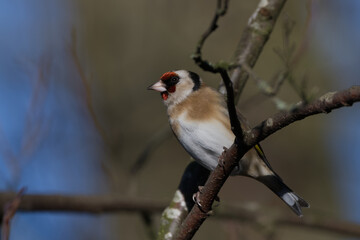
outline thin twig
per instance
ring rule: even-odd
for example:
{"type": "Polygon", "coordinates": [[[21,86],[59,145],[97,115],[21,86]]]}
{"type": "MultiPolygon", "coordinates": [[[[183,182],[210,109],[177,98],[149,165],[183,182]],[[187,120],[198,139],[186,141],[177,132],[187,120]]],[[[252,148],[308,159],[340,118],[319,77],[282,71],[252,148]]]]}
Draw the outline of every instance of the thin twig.
{"type": "Polygon", "coordinates": [[[294,54],[294,55],[290,63],[290,66],[293,66],[297,64],[301,58],[304,53],[306,52],[308,45],[309,35],[309,31],[311,23],[312,17],[312,6],[313,2],[312,0],[308,0],[306,5],[307,15],[305,23],[305,27],[303,31],[302,38],[300,42],[299,46],[294,54]]]}
{"type": "Polygon", "coordinates": [[[76,48],[77,42],[75,29],[73,29],[72,32],[72,41],[70,46],[69,47],[70,52],[74,62],[76,68],[79,74],[81,82],[83,85],[85,93],[85,100],[87,108],[94,123],[95,127],[99,133],[102,138],[104,142],[107,146],[112,147],[112,146],[111,142],[105,130],[101,124],[95,112],[92,99],[91,89],[87,78],[83,68],[80,62],[79,56],[78,56],[76,48]]]}
{"type": "Polygon", "coordinates": [[[277,85],[283,81],[278,81],[278,84],[275,85],[275,87],[271,87],[267,82],[259,77],[248,64],[243,64],[242,67],[255,81],[257,85],[257,86],[263,94],[269,97],[273,97],[277,92],[279,89],[279,85],[277,85]]]}
{"type": "Polygon", "coordinates": [[[218,25],[217,25],[219,18],[225,15],[227,11],[228,7],[228,4],[229,0],[217,0],[217,8],[216,8],[214,16],[208,28],[202,35],[196,47],[195,53],[192,55],[192,59],[194,60],[197,65],[205,71],[207,71],[215,73],[219,72],[219,67],[222,68],[230,69],[235,67],[235,66],[223,62],[215,64],[203,59],[202,56],[202,49],[205,42],[210,35],[217,29],[218,25]]]}
{"type": "Polygon", "coordinates": [[[295,21],[291,20],[289,16],[285,15],[283,23],[283,29],[282,33],[283,37],[283,43],[281,48],[278,47],[274,48],[274,51],[279,57],[282,61],[284,65],[284,70],[286,77],[283,79],[286,80],[297,94],[303,102],[307,103],[313,100],[314,94],[314,90],[309,92],[307,86],[307,79],[305,76],[299,84],[296,80],[294,76],[294,69],[296,64],[298,63],[305,52],[308,44],[308,34],[310,26],[312,14],[311,9],[312,0],[307,1],[307,15],[306,24],[303,36],[299,47],[295,48],[295,44],[291,42],[290,37],[295,25],[295,21]]]}
{"type": "Polygon", "coordinates": [[[8,240],[10,235],[10,222],[13,217],[18,209],[21,202],[21,199],[25,190],[25,188],[22,188],[14,197],[14,198],[3,205],[1,206],[5,206],[3,208],[4,213],[3,214],[1,232],[1,239],[4,240],[8,240]]]}
{"type": "Polygon", "coordinates": [[[285,80],[289,80],[290,83],[302,100],[309,101],[312,94],[307,94],[307,82],[305,76],[300,85],[298,85],[295,83],[292,75],[293,69],[298,62],[306,51],[308,44],[308,34],[310,26],[312,15],[311,7],[312,3],[312,0],[308,0],[306,6],[307,11],[307,15],[304,32],[298,48],[296,50],[292,50],[292,44],[290,47],[290,35],[294,26],[294,21],[289,20],[289,17],[286,17],[283,24],[283,45],[282,49],[278,48],[273,49],[280,58],[284,63],[285,69],[278,72],[273,78],[274,82],[272,87],[267,81],[260,78],[247,63],[242,64],[241,68],[247,72],[255,81],[261,93],[270,98],[275,104],[278,110],[290,110],[293,108],[293,104],[289,104],[282,100],[276,96],[281,87],[285,81],[285,80]]]}
{"type": "Polygon", "coordinates": [[[50,57],[45,55],[41,59],[39,64],[36,78],[34,82],[33,89],[26,114],[25,122],[24,127],[24,131],[21,142],[21,149],[18,155],[18,158],[22,165],[25,165],[26,161],[25,160],[30,158],[31,155],[41,143],[47,133],[48,125],[45,121],[44,112],[43,114],[44,107],[49,90],[50,80],[49,76],[49,71],[51,66],[50,57]]]}
{"type": "Polygon", "coordinates": [[[137,174],[144,166],[147,162],[148,159],[153,151],[157,149],[162,143],[170,137],[172,136],[170,130],[168,126],[162,128],[153,135],[147,142],[144,148],[141,150],[139,155],[132,166],[130,171],[131,175],[137,175],[137,174]]]}
{"type": "Polygon", "coordinates": [[[215,13],[215,14],[208,29],[204,32],[199,41],[196,47],[195,55],[196,54],[200,54],[201,56],[201,51],[204,44],[207,39],[211,34],[213,32],[217,29],[218,26],[217,23],[220,17],[224,16],[226,13],[228,8],[228,4],[229,0],[217,0],[217,7],[215,13]]]}
{"type": "Polygon", "coordinates": [[[225,85],[227,92],[227,106],[229,114],[231,126],[231,128],[234,133],[236,137],[236,142],[242,141],[243,137],[243,131],[242,131],[240,122],[238,118],[235,103],[234,97],[234,93],[232,83],[226,69],[221,69],[220,74],[225,84],[225,85]]]}
{"type": "Polygon", "coordinates": [[[283,110],[291,110],[294,106],[291,104],[289,104],[284,101],[277,96],[277,94],[280,89],[280,87],[283,83],[287,77],[287,72],[280,72],[273,86],[270,86],[266,81],[262,79],[255,73],[251,67],[246,64],[243,64],[242,67],[255,81],[257,85],[257,86],[262,94],[268,97],[273,101],[276,106],[277,109],[282,111],[283,110]]]}

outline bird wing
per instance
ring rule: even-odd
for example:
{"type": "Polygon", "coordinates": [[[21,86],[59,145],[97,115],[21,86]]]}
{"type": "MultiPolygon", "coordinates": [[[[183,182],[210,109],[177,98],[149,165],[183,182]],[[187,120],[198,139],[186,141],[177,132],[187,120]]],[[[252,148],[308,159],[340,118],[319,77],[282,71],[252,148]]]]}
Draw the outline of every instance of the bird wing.
{"type": "MultiPolygon", "coordinates": [[[[273,171],[273,170],[265,155],[265,154],[260,144],[256,144],[254,147],[255,150],[259,157],[262,159],[269,169],[273,171]]],[[[238,109],[236,109],[238,118],[241,124],[243,131],[247,131],[251,129],[250,124],[246,118],[242,115],[238,109]]]]}
{"type": "Polygon", "coordinates": [[[264,162],[270,170],[274,172],[274,171],[271,166],[266,157],[264,151],[263,151],[261,146],[259,145],[261,144],[256,144],[254,147],[254,148],[256,151],[258,155],[264,162]]]}

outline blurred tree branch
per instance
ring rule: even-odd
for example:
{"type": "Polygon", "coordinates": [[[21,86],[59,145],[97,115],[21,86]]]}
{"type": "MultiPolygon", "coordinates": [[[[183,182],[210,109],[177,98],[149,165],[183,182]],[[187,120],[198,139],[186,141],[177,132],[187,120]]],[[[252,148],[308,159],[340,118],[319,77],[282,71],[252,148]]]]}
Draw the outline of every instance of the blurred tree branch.
{"type": "MultiPolygon", "coordinates": [[[[243,32],[237,48],[235,52],[235,58],[237,66],[231,74],[231,80],[234,87],[235,101],[237,102],[246,84],[248,77],[249,77],[248,72],[242,69],[242,65],[246,64],[252,68],[255,64],[269,38],[275,25],[277,19],[286,1],[287,0],[270,0],[266,1],[260,1],[260,2],[257,8],[251,16],[246,27],[243,32]]],[[[219,90],[221,93],[225,94],[225,86],[221,83],[219,90]]]]}
{"type": "Polygon", "coordinates": [[[10,222],[13,217],[18,209],[22,199],[21,199],[26,188],[22,188],[18,193],[6,202],[2,204],[3,208],[2,220],[1,233],[1,239],[4,240],[8,240],[10,235],[10,222]]]}
{"type": "MultiPolygon", "coordinates": [[[[95,214],[118,212],[133,212],[133,211],[154,213],[156,212],[160,212],[164,209],[165,203],[157,201],[150,201],[134,199],[124,199],[123,197],[113,196],[94,196],[72,195],[51,195],[27,194],[23,196],[18,208],[19,211],[32,211],[42,212],[46,211],[63,212],[81,212],[95,214]]],[[[0,205],[3,206],[8,202],[15,198],[16,194],[11,192],[0,192],[0,205]]],[[[0,213],[4,215],[4,212],[0,213]]]]}
{"type": "MultiPolygon", "coordinates": [[[[219,62],[221,63],[214,64],[209,61],[203,59],[202,56],[202,49],[206,40],[218,27],[218,22],[219,18],[225,15],[227,11],[228,7],[228,4],[229,0],[217,0],[217,6],[212,20],[208,28],[202,35],[196,47],[196,49],[194,53],[191,57],[199,67],[206,71],[216,73],[219,71],[219,67],[224,67],[224,63],[219,62]]],[[[231,64],[227,64],[227,69],[236,67],[231,64]]]]}
{"type": "MultiPolygon", "coordinates": [[[[48,76],[51,66],[48,55],[44,54],[40,59],[39,63],[36,66],[36,74],[29,71],[29,75],[36,75],[29,78],[32,79],[32,90],[28,103],[28,107],[26,110],[26,116],[24,119],[24,128],[19,145],[22,147],[16,152],[0,125],[0,152],[3,156],[6,170],[10,173],[10,179],[4,179],[8,188],[13,189],[17,189],[21,176],[20,176],[23,166],[29,162],[31,156],[47,134],[48,127],[48,123],[45,118],[44,109],[46,102],[50,80],[48,76]]],[[[0,174],[4,177],[6,174],[0,174]]]]}
{"type": "Polygon", "coordinates": [[[153,135],[147,142],[144,148],[141,150],[139,155],[132,166],[130,171],[131,175],[131,176],[135,176],[142,169],[146,163],[152,152],[166,140],[171,137],[172,132],[170,130],[168,126],[162,128],[153,135]]]}
{"type": "MultiPolygon", "coordinates": [[[[261,94],[262,94],[270,98],[274,103],[278,110],[291,110],[295,107],[293,103],[288,103],[281,99],[277,95],[283,84],[287,81],[298,95],[302,101],[309,102],[313,99],[317,90],[315,88],[308,91],[307,84],[307,79],[305,75],[301,81],[300,84],[296,83],[294,77],[294,71],[297,65],[306,51],[308,46],[309,29],[311,24],[312,14],[312,0],[308,0],[306,6],[307,16],[305,21],[305,25],[300,43],[298,44],[297,49],[294,43],[290,43],[290,36],[295,25],[295,23],[286,13],[282,25],[282,32],[283,38],[282,46],[274,48],[274,51],[282,61],[283,65],[283,69],[278,70],[273,76],[270,81],[270,84],[266,81],[260,78],[258,75],[248,64],[244,63],[240,67],[246,71],[255,82],[261,94]]],[[[252,96],[250,101],[259,97],[259,94],[252,96]]],[[[244,107],[249,103],[243,103],[244,107]]]]}
{"type": "Polygon", "coordinates": [[[198,191],[198,186],[203,186],[205,183],[210,173],[210,171],[206,169],[193,160],[185,169],[177,191],[176,191],[172,200],[168,207],[163,211],[161,218],[160,227],[158,237],[159,240],[166,239],[171,239],[176,236],[177,233],[181,224],[190,210],[194,207],[193,194],[198,191]]]}
{"type": "MultiPolygon", "coordinates": [[[[148,215],[161,213],[168,203],[164,202],[151,200],[127,199],[115,196],[88,196],[74,195],[70,196],[62,195],[45,195],[27,194],[8,192],[0,192],[0,205],[4,206],[8,203],[16,202],[16,207],[9,212],[3,208],[1,213],[5,220],[5,214],[20,212],[73,212],[91,214],[101,214],[122,212],[126,212],[140,214],[146,213],[148,215]]],[[[251,224],[261,224],[259,225],[269,224],[273,226],[291,226],[305,229],[323,231],[323,232],[334,233],[356,237],[360,237],[360,225],[333,218],[309,215],[306,219],[299,220],[298,218],[284,214],[280,210],[272,208],[258,206],[254,207],[254,205],[249,203],[244,203],[240,206],[222,205],[216,210],[215,218],[220,219],[229,219],[240,222],[251,224]],[[269,214],[269,211],[276,212],[276,214],[269,214]]],[[[3,228],[5,223],[3,219],[3,228]]]]}
{"type": "Polygon", "coordinates": [[[73,28],[71,34],[72,40],[69,49],[77,71],[78,71],[82,85],[83,85],[85,93],[85,99],[86,105],[95,126],[95,127],[106,145],[107,146],[111,148],[112,146],[113,148],[112,143],[107,134],[107,133],[100,122],[96,114],[93,104],[91,89],[90,85],[87,78],[84,70],[81,64],[77,51],[77,45],[76,30],[77,29],[73,28]]]}

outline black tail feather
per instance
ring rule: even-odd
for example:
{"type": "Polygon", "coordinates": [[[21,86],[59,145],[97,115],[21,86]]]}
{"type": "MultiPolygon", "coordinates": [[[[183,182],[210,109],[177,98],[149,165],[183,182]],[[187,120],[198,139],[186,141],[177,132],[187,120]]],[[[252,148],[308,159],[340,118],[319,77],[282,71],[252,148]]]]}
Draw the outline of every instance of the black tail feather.
{"type": "Polygon", "coordinates": [[[299,216],[301,217],[302,216],[302,212],[301,207],[310,207],[310,205],[303,199],[292,191],[289,187],[285,185],[281,179],[276,175],[265,175],[267,176],[263,176],[256,178],[256,179],[264,184],[277,195],[299,216]]]}

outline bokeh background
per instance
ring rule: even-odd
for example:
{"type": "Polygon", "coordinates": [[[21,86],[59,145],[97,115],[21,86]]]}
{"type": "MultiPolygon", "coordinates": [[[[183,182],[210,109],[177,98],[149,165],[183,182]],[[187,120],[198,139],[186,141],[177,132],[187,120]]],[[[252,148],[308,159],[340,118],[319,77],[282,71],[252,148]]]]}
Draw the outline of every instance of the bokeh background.
{"type": "MultiPolygon", "coordinates": [[[[219,77],[202,71],[194,64],[190,57],[200,36],[212,18],[216,2],[207,0],[191,1],[153,0],[122,1],[66,0],[0,0],[0,191],[16,191],[25,186],[28,193],[59,194],[115,194],[121,196],[166,201],[171,199],[190,158],[171,134],[148,155],[147,162],[134,174],[131,170],[141,153],[154,136],[168,127],[165,109],[158,94],[146,90],[147,86],[158,80],[162,73],[174,69],[188,69],[199,73],[210,86],[217,87],[220,81],[219,77]]],[[[271,163],[288,185],[311,204],[311,209],[304,209],[304,214],[316,214],[335,217],[360,223],[360,173],[360,126],[360,105],[356,104],[351,108],[344,108],[327,115],[318,115],[296,123],[271,136],[262,143],[271,163]]],[[[316,89],[316,96],[332,91],[343,89],[359,83],[360,2],[355,0],[312,0],[310,25],[306,28],[307,10],[305,1],[289,0],[280,16],[275,29],[255,68],[256,74],[268,81],[285,66],[273,50],[283,46],[283,21],[296,22],[289,39],[298,47],[305,42],[306,47],[293,73],[299,83],[306,75],[310,92],[316,89]]],[[[19,213],[14,216],[10,239],[147,239],[146,230],[139,215],[130,213],[97,215],[50,213],[19,213]]],[[[219,23],[219,28],[210,38],[204,47],[204,56],[212,61],[231,60],[245,25],[257,5],[258,1],[231,1],[228,13],[219,23]]],[[[220,194],[223,203],[238,204],[253,202],[272,208],[277,208],[290,216],[293,214],[274,194],[258,183],[246,178],[235,177],[228,180],[220,194]]],[[[249,80],[238,106],[253,125],[278,111],[274,103],[260,93],[253,80],[249,80]]],[[[236,223],[209,218],[198,232],[195,239],[231,239],[234,235],[248,239],[263,239],[256,230],[236,223]]],[[[343,237],[292,228],[283,228],[276,232],[276,239],[341,239],[343,237]]],[[[296,103],[299,99],[289,84],[285,84],[278,96],[289,103],[296,103]]]]}

